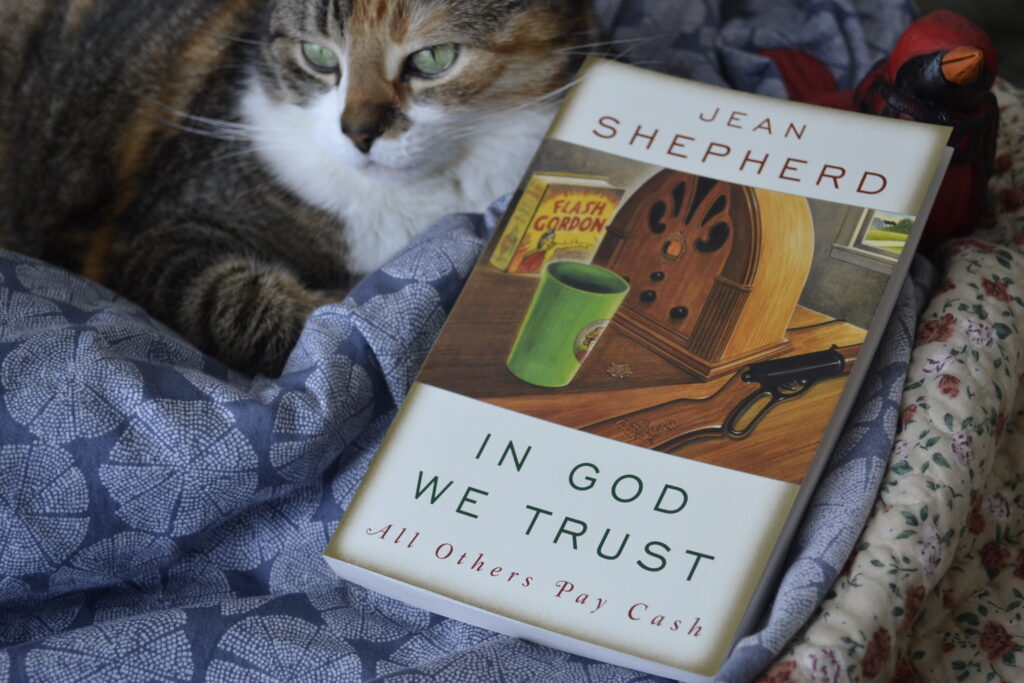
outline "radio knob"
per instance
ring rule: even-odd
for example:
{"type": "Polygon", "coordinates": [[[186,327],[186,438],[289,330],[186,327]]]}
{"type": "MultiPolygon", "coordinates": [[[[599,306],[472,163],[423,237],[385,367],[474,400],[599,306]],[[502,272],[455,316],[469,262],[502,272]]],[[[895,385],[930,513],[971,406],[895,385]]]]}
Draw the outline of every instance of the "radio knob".
{"type": "Polygon", "coordinates": [[[665,278],[665,273],[661,271],[657,271],[650,274],[650,279],[654,282],[662,282],[665,278]]]}
{"type": "Polygon", "coordinates": [[[677,320],[682,320],[687,317],[689,312],[687,307],[683,306],[673,307],[670,311],[670,318],[677,320]]]}
{"type": "Polygon", "coordinates": [[[646,290],[640,293],[640,300],[644,303],[651,303],[655,301],[657,297],[657,293],[653,290],[646,290]]]}

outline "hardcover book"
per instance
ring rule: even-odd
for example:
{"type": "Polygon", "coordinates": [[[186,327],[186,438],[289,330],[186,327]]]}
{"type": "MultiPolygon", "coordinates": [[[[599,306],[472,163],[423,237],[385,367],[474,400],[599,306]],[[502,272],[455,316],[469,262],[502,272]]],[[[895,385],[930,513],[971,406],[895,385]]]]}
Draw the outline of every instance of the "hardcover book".
{"type": "Polygon", "coordinates": [[[749,632],[771,591],[787,547],[847,415],[904,277],[948,156],[946,128],[819,108],[717,88],[607,61],[591,60],[564,104],[504,218],[484,252],[324,556],[339,575],[420,607],[500,632],[651,673],[693,681],[712,677],[737,639],[749,632]],[[540,246],[547,234],[571,254],[540,246]],[[589,217],[588,242],[571,242],[589,217]]]}

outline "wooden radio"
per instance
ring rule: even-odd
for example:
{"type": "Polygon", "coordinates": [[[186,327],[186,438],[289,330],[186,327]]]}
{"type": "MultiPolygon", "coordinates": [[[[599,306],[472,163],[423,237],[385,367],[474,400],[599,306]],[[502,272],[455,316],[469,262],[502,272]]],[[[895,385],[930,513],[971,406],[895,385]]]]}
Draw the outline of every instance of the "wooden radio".
{"type": "Polygon", "coordinates": [[[742,365],[785,353],[790,346],[785,334],[811,267],[814,243],[813,224],[808,204],[803,198],[664,169],[652,177],[631,196],[612,223],[593,261],[625,277],[632,287],[612,323],[616,329],[662,357],[705,380],[737,370],[742,365]]]}

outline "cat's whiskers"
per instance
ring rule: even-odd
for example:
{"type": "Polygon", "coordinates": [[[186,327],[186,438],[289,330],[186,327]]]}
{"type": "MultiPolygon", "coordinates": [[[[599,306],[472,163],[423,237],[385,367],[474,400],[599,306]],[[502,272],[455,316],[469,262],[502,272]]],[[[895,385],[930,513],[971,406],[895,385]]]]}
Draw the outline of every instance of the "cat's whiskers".
{"type": "Polygon", "coordinates": [[[201,117],[186,115],[179,118],[185,121],[195,121],[198,125],[193,125],[169,118],[161,119],[161,123],[180,131],[229,142],[254,142],[262,138],[261,134],[267,132],[253,126],[226,121],[205,120],[201,117]]]}
{"type": "MultiPolygon", "coordinates": [[[[611,51],[578,51],[587,48],[629,44],[630,46],[627,50],[618,52],[619,56],[624,56],[647,40],[647,36],[642,38],[629,38],[606,41],[599,41],[574,45],[554,51],[558,53],[579,56],[588,56],[607,57],[611,51]]],[[[585,76],[580,76],[561,86],[530,100],[502,111],[513,112],[524,110],[539,104],[543,104],[557,99],[570,89],[582,81],[585,76]]]]}
{"type": "Polygon", "coordinates": [[[209,125],[212,127],[236,130],[253,131],[257,131],[261,128],[255,125],[223,119],[212,118],[183,112],[171,111],[174,114],[190,120],[209,125]]]}
{"type": "Polygon", "coordinates": [[[160,123],[177,130],[210,138],[231,142],[253,141],[253,137],[251,135],[235,133],[220,132],[209,129],[203,129],[185,125],[168,119],[163,119],[160,123]]]}
{"type": "Polygon", "coordinates": [[[555,53],[561,54],[585,56],[609,56],[612,52],[611,50],[597,51],[592,51],[588,48],[609,47],[627,44],[631,44],[631,48],[639,44],[646,42],[651,38],[656,38],[660,36],[643,36],[645,37],[627,38],[605,41],[599,41],[588,43],[577,44],[554,50],[555,53]]]}
{"type": "Polygon", "coordinates": [[[232,42],[236,42],[250,45],[263,46],[267,42],[239,36],[234,36],[200,28],[196,31],[232,42]]]}
{"type": "MultiPolygon", "coordinates": [[[[241,149],[211,157],[205,161],[211,164],[229,160],[236,159],[248,156],[255,158],[255,155],[261,150],[255,145],[248,145],[241,149]]],[[[264,148],[270,148],[285,149],[288,147],[283,144],[266,144],[260,145],[264,148]]],[[[254,167],[262,165],[260,164],[254,164],[254,167]]]]}
{"type": "Polygon", "coordinates": [[[531,108],[541,104],[546,104],[558,99],[563,94],[581,81],[583,77],[574,79],[567,83],[530,100],[521,103],[515,106],[496,111],[507,112],[516,112],[531,108]]]}
{"type": "Polygon", "coordinates": [[[264,134],[268,132],[260,127],[250,124],[222,119],[218,119],[194,114],[176,109],[150,97],[143,95],[142,98],[170,117],[159,119],[161,123],[180,131],[231,142],[254,142],[264,134]],[[192,123],[207,127],[198,127],[192,123]]]}
{"type": "Polygon", "coordinates": [[[613,52],[607,51],[585,51],[569,53],[574,56],[581,57],[595,57],[605,59],[623,60],[627,58],[631,64],[635,64],[636,60],[630,56],[642,45],[639,43],[630,46],[623,50],[613,52]]]}

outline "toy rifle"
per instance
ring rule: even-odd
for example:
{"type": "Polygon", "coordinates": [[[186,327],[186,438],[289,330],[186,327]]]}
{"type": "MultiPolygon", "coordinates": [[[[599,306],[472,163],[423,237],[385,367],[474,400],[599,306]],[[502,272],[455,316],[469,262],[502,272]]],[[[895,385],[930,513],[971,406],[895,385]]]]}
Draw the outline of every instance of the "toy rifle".
{"type": "Polygon", "coordinates": [[[781,403],[797,399],[821,381],[850,374],[860,348],[860,344],[843,347],[834,346],[825,350],[749,364],[712,396],[701,399],[679,399],[583,427],[584,431],[652,449],[671,452],[683,446],[703,439],[726,438],[738,440],[748,437],[773,408],[781,403]]]}

